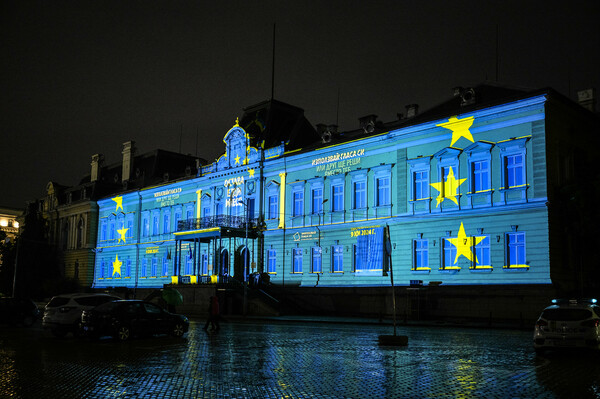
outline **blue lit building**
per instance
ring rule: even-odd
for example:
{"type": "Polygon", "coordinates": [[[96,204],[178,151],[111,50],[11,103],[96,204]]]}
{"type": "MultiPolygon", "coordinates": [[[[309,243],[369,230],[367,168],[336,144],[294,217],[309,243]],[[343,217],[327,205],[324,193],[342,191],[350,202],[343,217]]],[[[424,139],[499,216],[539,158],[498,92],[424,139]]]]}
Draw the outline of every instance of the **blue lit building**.
{"type": "MultiPolygon", "coordinates": [[[[99,224],[94,287],[158,288],[166,284],[203,284],[247,281],[252,273],[267,273],[274,289],[306,294],[313,306],[325,292],[350,299],[358,290],[380,297],[393,278],[396,285],[448,289],[477,289],[478,295],[500,295],[515,287],[528,287],[528,292],[571,293],[595,288],[596,271],[585,259],[586,250],[596,244],[591,232],[596,221],[593,213],[586,214],[598,178],[589,166],[598,145],[598,116],[551,90],[525,92],[487,85],[471,89],[456,88],[453,98],[419,115],[416,106],[407,107],[407,115],[383,124],[373,114],[360,119],[360,129],[339,133],[334,125],[311,127],[300,109],[272,100],[249,108],[224,137],[225,153],[213,164],[201,168],[197,176],[150,188],[130,191],[99,201],[99,224]]],[[[338,305],[325,305],[334,312],[338,305]]],[[[355,307],[376,305],[360,303],[355,307]]]]}

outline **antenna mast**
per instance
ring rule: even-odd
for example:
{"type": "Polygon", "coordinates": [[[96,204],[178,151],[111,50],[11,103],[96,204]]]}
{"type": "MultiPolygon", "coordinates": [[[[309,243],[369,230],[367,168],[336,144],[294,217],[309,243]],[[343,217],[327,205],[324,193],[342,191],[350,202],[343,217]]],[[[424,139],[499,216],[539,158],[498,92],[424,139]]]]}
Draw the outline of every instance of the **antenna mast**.
{"type": "Polygon", "coordinates": [[[275,41],[276,25],[274,22],[273,27],[273,35],[272,56],[272,78],[271,97],[271,101],[274,97],[274,90],[275,70],[275,41]]]}

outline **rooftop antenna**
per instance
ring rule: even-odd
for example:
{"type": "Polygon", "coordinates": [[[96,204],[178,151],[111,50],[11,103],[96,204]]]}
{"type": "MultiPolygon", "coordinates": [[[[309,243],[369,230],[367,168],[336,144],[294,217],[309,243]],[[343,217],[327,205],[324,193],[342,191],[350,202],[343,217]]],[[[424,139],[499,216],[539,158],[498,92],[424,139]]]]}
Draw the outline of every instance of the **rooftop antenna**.
{"type": "Polygon", "coordinates": [[[276,29],[276,25],[274,22],[273,27],[273,35],[272,56],[272,79],[271,96],[271,100],[273,100],[274,96],[274,90],[275,70],[275,39],[276,29]]]}

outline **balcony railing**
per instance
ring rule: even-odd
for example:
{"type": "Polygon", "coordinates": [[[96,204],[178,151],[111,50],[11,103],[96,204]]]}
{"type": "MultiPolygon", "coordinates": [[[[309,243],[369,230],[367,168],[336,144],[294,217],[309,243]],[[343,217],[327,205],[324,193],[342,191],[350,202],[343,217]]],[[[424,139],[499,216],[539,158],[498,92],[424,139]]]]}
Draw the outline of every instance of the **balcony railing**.
{"type": "Polygon", "coordinates": [[[186,231],[204,229],[215,227],[244,228],[252,229],[256,227],[256,219],[247,219],[246,217],[225,215],[217,215],[219,216],[214,216],[182,220],[178,221],[177,231],[186,231]]]}

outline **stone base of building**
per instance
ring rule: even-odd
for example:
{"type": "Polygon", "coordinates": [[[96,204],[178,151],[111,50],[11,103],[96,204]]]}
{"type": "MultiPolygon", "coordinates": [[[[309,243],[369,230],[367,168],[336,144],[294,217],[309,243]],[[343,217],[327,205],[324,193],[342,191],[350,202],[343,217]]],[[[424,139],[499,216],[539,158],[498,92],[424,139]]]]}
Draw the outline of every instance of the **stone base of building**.
{"type": "MultiPolygon", "coordinates": [[[[394,306],[391,287],[286,287],[274,285],[258,288],[247,288],[245,296],[243,286],[239,285],[179,285],[173,286],[183,294],[184,303],[176,307],[177,312],[191,316],[206,316],[210,296],[217,295],[221,302],[221,314],[234,316],[246,314],[252,316],[289,316],[300,315],[307,316],[360,317],[381,320],[392,320],[394,315],[394,306]]],[[[395,286],[395,298],[396,318],[398,322],[431,321],[462,323],[474,322],[492,326],[508,325],[527,328],[533,325],[544,307],[548,306],[555,295],[555,289],[550,285],[533,285],[447,286],[430,286],[420,287],[395,286]]],[[[144,299],[152,293],[153,289],[138,289],[127,293],[116,292],[123,297],[144,299]]]]}

